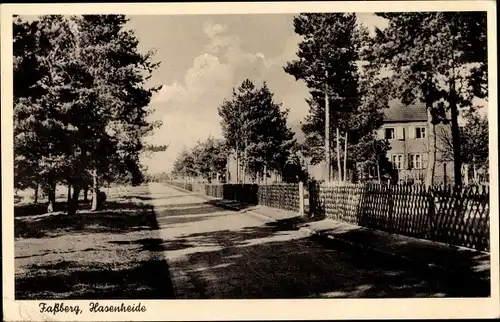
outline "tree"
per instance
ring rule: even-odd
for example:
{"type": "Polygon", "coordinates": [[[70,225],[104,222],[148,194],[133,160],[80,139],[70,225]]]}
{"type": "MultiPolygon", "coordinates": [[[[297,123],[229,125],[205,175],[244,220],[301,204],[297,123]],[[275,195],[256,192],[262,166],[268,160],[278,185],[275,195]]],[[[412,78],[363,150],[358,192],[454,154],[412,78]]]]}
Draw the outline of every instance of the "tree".
{"type": "Polygon", "coordinates": [[[431,130],[429,163],[426,184],[432,186],[435,160],[435,125],[447,120],[447,111],[450,115],[451,128],[454,156],[454,171],[455,183],[458,187],[462,184],[461,173],[461,138],[458,123],[459,108],[473,107],[472,99],[475,95],[482,98],[486,97],[487,91],[485,87],[487,74],[486,12],[448,12],[414,13],[384,13],[376,14],[389,20],[389,26],[383,31],[378,30],[373,47],[374,65],[392,72],[390,77],[396,96],[401,98],[406,105],[416,100],[425,103],[429,112],[429,126],[431,130]],[[469,90],[470,85],[473,89],[469,90]]]}
{"type": "MultiPolygon", "coordinates": [[[[309,106],[309,112],[302,124],[302,129],[306,136],[303,146],[305,155],[311,158],[311,163],[316,164],[326,160],[328,169],[330,166],[330,157],[325,160],[325,139],[330,150],[337,152],[337,170],[341,178],[342,169],[340,159],[340,141],[347,133],[348,143],[348,164],[350,169],[354,169],[356,163],[362,161],[356,151],[360,150],[360,146],[368,143],[376,144],[375,131],[382,123],[382,115],[379,110],[386,106],[387,99],[378,95],[374,95],[382,86],[372,88],[370,81],[374,73],[361,72],[359,65],[361,61],[364,48],[368,39],[368,31],[358,24],[355,14],[341,13],[308,13],[301,14],[294,19],[295,32],[304,38],[299,44],[298,59],[287,63],[283,70],[296,78],[305,81],[309,89],[311,97],[306,100],[309,106]],[[330,138],[335,138],[337,142],[336,147],[331,140],[326,140],[325,123],[325,110],[327,101],[329,109],[330,138]],[[334,129],[339,129],[338,134],[334,129]]],[[[364,146],[365,151],[372,151],[364,146]]]]}
{"type": "Polygon", "coordinates": [[[53,211],[55,203],[55,187],[57,182],[65,181],[72,172],[69,166],[72,158],[71,147],[74,140],[74,129],[68,122],[67,104],[72,100],[72,88],[77,81],[69,77],[68,72],[74,68],[70,55],[74,48],[74,43],[69,21],[61,16],[45,16],[29,24],[16,17],[13,24],[14,32],[14,121],[16,182],[22,183],[32,179],[36,186],[40,183],[49,196],[48,211],[53,211]],[[29,176],[35,172],[36,176],[29,176]]]}
{"type": "Polygon", "coordinates": [[[150,153],[159,152],[163,152],[167,150],[169,146],[170,145],[153,145],[149,144],[149,145],[144,146],[143,151],[146,152],[150,153]]]}
{"type": "Polygon", "coordinates": [[[184,148],[179,154],[174,162],[173,169],[173,173],[178,176],[186,177],[187,176],[192,177],[197,175],[195,169],[194,158],[192,152],[184,148]]]}
{"type": "Polygon", "coordinates": [[[378,182],[387,179],[395,179],[396,172],[393,168],[391,163],[387,157],[387,152],[390,148],[387,140],[380,140],[371,136],[365,136],[359,144],[355,146],[352,154],[359,156],[357,160],[358,171],[356,180],[362,181],[366,181],[368,177],[376,178],[378,182]]]}
{"type": "Polygon", "coordinates": [[[148,88],[143,85],[158,64],[152,62],[153,51],[143,54],[137,50],[138,42],[132,31],[123,29],[127,19],[120,15],[90,15],[69,17],[57,16],[42,16],[39,20],[29,25],[18,21],[14,22],[15,69],[15,133],[19,140],[16,156],[18,165],[22,167],[26,164],[38,170],[38,174],[49,190],[49,208],[53,205],[55,184],[59,182],[73,186],[74,194],[68,207],[70,213],[76,212],[76,203],[81,187],[86,188],[89,174],[93,182],[93,209],[97,209],[97,196],[99,188],[98,176],[107,181],[116,180],[128,180],[135,182],[142,180],[142,172],[139,163],[139,154],[143,147],[142,138],[160,124],[148,122],[146,117],[151,113],[147,109],[152,93],[160,88],[148,88]],[[33,76],[24,82],[23,75],[34,71],[33,76]],[[26,53],[22,50],[34,48],[26,53]]]}
{"type": "Polygon", "coordinates": [[[43,72],[40,70],[36,55],[37,47],[36,34],[36,23],[30,24],[21,20],[19,17],[14,17],[13,26],[13,52],[14,112],[14,182],[16,189],[36,188],[36,192],[35,198],[37,198],[38,192],[37,186],[40,181],[38,177],[39,167],[39,159],[40,149],[36,149],[41,145],[38,142],[40,139],[34,129],[33,122],[33,118],[29,118],[33,111],[32,102],[38,98],[43,94],[43,89],[36,85],[43,76],[43,72]]]}
{"type": "Polygon", "coordinates": [[[292,147],[284,168],[283,174],[282,176],[283,182],[289,182],[293,183],[302,182],[307,183],[309,179],[309,175],[307,167],[307,162],[301,150],[301,146],[296,143],[292,147]]]}
{"type": "Polygon", "coordinates": [[[147,117],[151,111],[147,109],[152,93],[160,89],[158,87],[148,88],[143,85],[159,63],[151,62],[154,52],[150,51],[144,54],[138,52],[138,41],[131,30],[123,28],[128,19],[122,15],[84,15],[75,18],[78,28],[79,56],[87,70],[91,72],[93,82],[89,90],[95,98],[91,104],[84,104],[83,108],[87,110],[88,122],[92,124],[91,131],[82,130],[80,134],[84,139],[86,167],[92,169],[93,187],[93,200],[92,209],[96,209],[97,195],[99,188],[98,177],[106,173],[113,173],[115,177],[130,176],[131,181],[141,181],[141,173],[139,165],[139,154],[143,147],[142,139],[154,129],[158,124],[148,123],[147,117]]]}
{"type": "Polygon", "coordinates": [[[194,161],[194,167],[199,174],[210,183],[214,176],[217,178],[224,176],[225,174],[227,162],[227,154],[224,141],[219,139],[215,139],[212,137],[208,137],[205,141],[199,142],[193,149],[192,153],[194,161]]]}
{"type": "Polygon", "coordinates": [[[229,148],[234,150],[238,161],[243,157],[244,168],[243,175],[250,174],[254,180],[263,175],[265,169],[270,171],[274,170],[281,173],[294,143],[293,133],[288,127],[286,121],[289,110],[281,110],[281,105],[274,102],[273,95],[265,82],[259,89],[249,80],[245,79],[238,88],[233,90],[232,98],[223,102],[219,109],[219,114],[222,118],[221,123],[224,137],[229,148]]]}
{"type": "MultiPolygon", "coordinates": [[[[462,143],[461,154],[461,158],[464,164],[471,165],[473,172],[475,181],[478,182],[478,171],[488,172],[489,164],[489,150],[488,139],[489,135],[488,120],[487,116],[482,116],[476,111],[465,113],[465,124],[460,127],[461,145],[462,143]]],[[[454,156],[453,151],[453,146],[450,125],[442,127],[438,133],[438,142],[437,149],[440,153],[441,157],[441,161],[453,161],[454,156]]]]}
{"type": "Polygon", "coordinates": [[[200,176],[210,182],[214,178],[219,178],[225,175],[227,160],[227,152],[225,142],[220,139],[216,139],[212,137],[208,137],[205,141],[198,141],[196,145],[189,150],[185,149],[178,155],[174,163],[173,173],[179,176],[200,176]]]}

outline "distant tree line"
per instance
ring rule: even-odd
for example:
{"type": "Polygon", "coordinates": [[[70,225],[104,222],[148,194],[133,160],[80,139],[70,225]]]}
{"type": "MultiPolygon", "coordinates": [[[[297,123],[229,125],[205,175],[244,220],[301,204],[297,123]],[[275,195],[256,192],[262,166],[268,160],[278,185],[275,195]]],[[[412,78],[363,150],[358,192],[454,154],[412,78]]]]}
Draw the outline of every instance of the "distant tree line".
{"type": "Polygon", "coordinates": [[[144,176],[144,181],[147,182],[166,182],[169,180],[173,179],[171,175],[166,172],[162,172],[160,173],[150,174],[146,173],[144,176]]]}
{"type": "Polygon", "coordinates": [[[220,139],[216,139],[212,137],[208,137],[205,141],[199,141],[191,150],[184,149],[178,156],[174,163],[172,174],[175,177],[197,177],[202,178],[210,182],[213,180],[225,178],[228,153],[224,141],[220,139]]]}

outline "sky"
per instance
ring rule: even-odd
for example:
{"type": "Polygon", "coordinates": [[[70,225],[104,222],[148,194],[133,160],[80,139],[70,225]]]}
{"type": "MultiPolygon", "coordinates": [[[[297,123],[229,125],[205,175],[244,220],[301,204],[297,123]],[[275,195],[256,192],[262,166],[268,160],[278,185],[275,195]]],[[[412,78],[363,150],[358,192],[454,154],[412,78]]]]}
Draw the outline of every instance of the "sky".
{"type": "MultiPolygon", "coordinates": [[[[233,87],[237,87],[247,77],[259,86],[265,79],[276,101],[289,110],[288,126],[296,127],[307,113],[308,107],[305,100],[309,95],[305,84],[284,72],[283,67],[287,62],[296,58],[297,45],[301,38],[295,34],[293,24],[293,14],[247,14],[245,15],[211,15],[131,16],[127,27],[133,29],[139,40],[140,50],[146,51],[152,49],[156,50],[155,60],[161,61],[160,66],[153,74],[149,84],[164,86],[153,96],[150,106],[156,111],[151,115],[151,119],[162,121],[163,125],[145,140],[150,144],[169,145],[168,150],[141,157],[141,162],[148,167],[149,173],[170,172],[176,157],[184,148],[189,148],[209,136],[221,137],[220,118],[216,110],[225,98],[230,98],[233,87]]],[[[364,24],[373,32],[375,27],[384,28],[386,24],[385,20],[372,14],[363,13],[358,15],[359,21],[364,24]]]]}

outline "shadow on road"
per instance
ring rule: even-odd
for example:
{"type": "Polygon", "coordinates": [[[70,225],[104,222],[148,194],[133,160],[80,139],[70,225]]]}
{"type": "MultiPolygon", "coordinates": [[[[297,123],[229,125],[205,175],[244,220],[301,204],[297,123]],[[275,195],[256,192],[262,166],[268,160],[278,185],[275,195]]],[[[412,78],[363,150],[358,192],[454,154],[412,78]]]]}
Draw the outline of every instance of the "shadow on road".
{"type": "MultiPolygon", "coordinates": [[[[15,224],[16,269],[15,282],[15,300],[97,299],[171,299],[175,297],[169,266],[156,241],[159,240],[157,215],[152,206],[144,204],[135,204],[128,202],[108,202],[106,210],[95,212],[82,211],[73,216],[62,214],[49,215],[38,218],[31,217],[16,219],[15,224]],[[139,242],[135,241],[138,235],[142,237],[139,242]]],[[[147,195],[147,188],[142,188],[141,194],[147,195]]]]}
{"type": "Polygon", "coordinates": [[[93,212],[83,208],[74,215],[69,215],[61,211],[49,214],[27,215],[15,218],[14,231],[16,238],[50,238],[75,233],[105,233],[116,234],[136,231],[151,230],[157,230],[162,225],[199,222],[201,220],[214,218],[217,214],[228,215],[229,211],[223,212],[219,209],[207,204],[199,203],[184,204],[180,207],[154,207],[150,204],[112,201],[106,203],[106,209],[93,212]]]}
{"type": "Polygon", "coordinates": [[[70,215],[60,212],[33,217],[15,219],[14,230],[16,238],[46,238],[53,237],[75,233],[121,233],[134,231],[158,229],[158,225],[155,214],[152,207],[146,206],[141,206],[128,203],[124,203],[120,205],[114,204],[110,204],[108,209],[96,212],[84,211],[80,211],[74,215],[70,215]]]}
{"type": "Polygon", "coordinates": [[[221,230],[189,234],[176,239],[154,241],[161,246],[161,250],[175,251],[177,255],[173,265],[183,270],[182,277],[174,277],[179,298],[214,299],[263,299],[286,298],[400,298],[423,297],[471,297],[488,296],[488,291],[476,285],[461,283],[455,279],[410,267],[406,263],[390,261],[383,257],[357,252],[352,249],[340,249],[333,245],[318,243],[315,238],[297,235],[295,220],[282,220],[277,223],[231,230],[221,230]]]}

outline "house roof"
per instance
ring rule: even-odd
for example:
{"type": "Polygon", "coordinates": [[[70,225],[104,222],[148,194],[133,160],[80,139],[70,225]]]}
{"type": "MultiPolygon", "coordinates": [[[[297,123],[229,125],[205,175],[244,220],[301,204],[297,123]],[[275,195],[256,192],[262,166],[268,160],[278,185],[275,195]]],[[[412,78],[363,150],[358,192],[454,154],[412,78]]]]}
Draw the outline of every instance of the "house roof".
{"type": "Polygon", "coordinates": [[[427,113],[426,106],[422,103],[417,103],[410,105],[404,105],[401,101],[395,100],[389,101],[389,107],[384,110],[384,122],[400,122],[423,121],[427,121],[427,113]]]}

